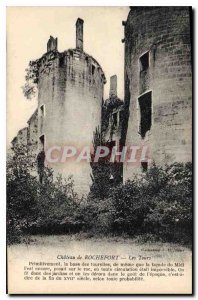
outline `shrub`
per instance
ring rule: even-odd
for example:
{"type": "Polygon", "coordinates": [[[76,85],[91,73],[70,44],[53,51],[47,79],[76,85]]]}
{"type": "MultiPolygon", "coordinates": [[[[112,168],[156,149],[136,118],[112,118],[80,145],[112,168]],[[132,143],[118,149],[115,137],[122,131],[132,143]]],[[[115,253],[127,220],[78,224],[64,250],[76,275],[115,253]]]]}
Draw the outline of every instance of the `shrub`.
{"type": "Polygon", "coordinates": [[[36,178],[30,175],[30,170],[27,163],[28,159],[27,152],[23,149],[20,148],[8,161],[7,166],[7,225],[7,240],[8,244],[20,241],[20,237],[26,229],[30,228],[32,224],[36,220],[38,211],[37,208],[37,188],[38,184],[36,178]]]}
{"type": "Polygon", "coordinates": [[[72,178],[64,179],[60,176],[54,179],[53,172],[49,169],[45,168],[43,176],[43,182],[41,185],[35,176],[31,176],[32,172],[35,167],[24,146],[23,147],[15,148],[15,153],[8,159],[7,168],[7,240],[8,244],[19,242],[24,234],[45,233],[45,234],[52,233],[69,232],[79,230],[80,222],[76,216],[75,211],[76,213],[79,204],[77,195],[74,191],[74,186],[72,178]]]}
{"type": "Polygon", "coordinates": [[[167,166],[165,170],[167,179],[166,184],[164,184],[158,192],[159,193],[153,195],[152,200],[152,206],[146,218],[145,217],[144,225],[148,232],[154,233],[161,237],[165,240],[174,241],[185,243],[190,243],[192,238],[192,167],[190,163],[184,164],[174,164],[170,166],[167,166]]]}
{"type": "Polygon", "coordinates": [[[123,235],[127,234],[132,237],[139,235],[146,235],[147,239],[185,243],[190,243],[192,236],[192,167],[191,163],[184,164],[176,163],[164,168],[154,166],[141,176],[116,187],[110,186],[106,195],[98,193],[98,184],[96,185],[97,189],[93,186],[87,202],[82,213],[84,216],[85,229],[94,233],[105,233],[117,235],[123,235]]]}
{"type": "Polygon", "coordinates": [[[114,208],[113,213],[113,227],[115,232],[119,233],[126,232],[133,236],[139,234],[155,234],[160,240],[187,243],[191,243],[192,231],[192,167],[190,163],[184,164],[176,163],[163,169],[155,166],[150,169],[147,173],[140,178],[129,181],[112,190],[112,192],[110,200],[114,208]]]}
{"type": "Polygon", "coordinates": [[[142,225],[145,217],[148,211],[148,206],[149,198],[145,193],[144,186],[140,185],[138,181],[134,180],[133,181],[129,181],[122,185],[112,190],[112,194],[110,200],[114,208],[112,217],[113,221],[113,231],[117,233],[127,233],[133,235],[139,232],[142,225]]]}
{"type": "Polygon", "coordinates": [[[45,184],[40,185],[39,189],[38,200],[38,205],[37,203],[39,213],[37,219],[34,229],[36,232],[49,233],[68,233],[77,230],[80,224],[76,217],[76,213],[78,206],[78,200],[77,194],[74,192],[72,176],[67,179],[63,179],[60,174],[56,179],[50,180],[47,177],[45,180],[45,184]]]}
{"type": "Polygon", "coordinates": [[[80,214],[83,220],[83,225],[82,229],[87,232],[91,232],[93,234],[108,234],[112,232],[112,221],[113,209],[114,209],[111,202],[107,199],[101,200],[103,199],[95,198],[97,199],[92,198],[88,198],[88,201],[81,206],[80,210],[80,214]]]}

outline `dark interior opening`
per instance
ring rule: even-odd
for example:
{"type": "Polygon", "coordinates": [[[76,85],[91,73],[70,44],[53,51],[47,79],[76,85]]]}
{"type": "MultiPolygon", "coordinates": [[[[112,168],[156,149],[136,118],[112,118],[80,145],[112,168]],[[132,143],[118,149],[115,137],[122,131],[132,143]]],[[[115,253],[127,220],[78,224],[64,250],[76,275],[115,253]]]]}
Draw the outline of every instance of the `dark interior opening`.
{"type": "Polygon", "coordinates": [[[145,71],[148,69],[149,65],[149,52],[146,52],[145,54],[140,57],[140,72],[145,71]]]}
{"type": "Polygon", "coordinates": [[[59,62],[59,66],[62,67],[64,66],[64,61],[65,57],[63,55],[61,58],[60,56],[59,62]]]}
{"type": "Polygon", "coordinates": [[[95,66],[93,64],[92,66],[92,75],[94,75],[95,70],[95,66]]]}
{"type": "Polygon", "coordinates": [[[113,126],[116,127],[117,127],[118,122],[117,118],[117,116],[118,118],[117,113],[113,113],[112,117],[113,115],[113,126]]]}
{"type": "Polygon", "coordinates": [[[44,151],[45,141],[45,136],[43,135],[41,136],[40,137],[41,151],[44,151]]]}
{"type": "Polygon", "coordinates": [[[44,170],[45,154],[44,148],[45,146],[45,136],[43,135],[39,137],[41,148],[39,153],[37,157],[37,161],[38,169],[39,179],[40,183],[43,183],[44,170]]]}
{"type": "Polygon", "coordinates": [[[148,170],[148,162],[141,162],[142,171],[145,172],[148,170]]]}
{"type": "Polygon", "coordinates": [[[44,116],[44,105],[41,105],[40,107],[41,115],[44,116]]]}
{"type": "Polygon", "coordinates": [[[110,141],[106,143],[106,147],[110,148],[109,149],[109,156],[108,154],[107,159],[109,159],[112,153],[112,150],[115,145],[116,147],[116,142],[114,141],[110,141]]]}
{"type": "Polygon", "coordinates": [[[148,131],[149,131],[151,127],[152,117],[152,110],[151,106],[152,102],[152,96],[151,92],[149,92],[143,95],[144,96],[139,97],[140,117],[140,125],[139,132],[142,138],[144,138],[147,132],[148,131]]]}
{"type": "Polygon", "coordinates": [[[107,146],[110,150],[111,153],[112,149],[116,144],[116,142],[114,141],[110,141],[108,142],[107,142],[106,146],[107,144],[107,146]]]}

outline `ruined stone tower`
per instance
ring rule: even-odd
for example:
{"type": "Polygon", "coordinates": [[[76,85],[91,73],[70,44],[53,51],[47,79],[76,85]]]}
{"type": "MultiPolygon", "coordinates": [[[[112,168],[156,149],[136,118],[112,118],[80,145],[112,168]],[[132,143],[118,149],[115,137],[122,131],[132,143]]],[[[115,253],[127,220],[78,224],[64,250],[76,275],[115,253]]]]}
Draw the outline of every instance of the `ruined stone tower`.
{"type": "Polygon", "coordinates": [[[114,75],[110,77],[110,83],[109,98],[105,101],[103,105],[102,124],[102,130],[104,138],[107,144],[108,143],[109,143],[109,147],[118,146],[116,147],[120,148],[121,140],[121,133],[123,117],[123,102],[117,95],[117,75],[114,75]]]}
{"type": "MultiPolygon", "coordinates": [[[[78,19],[76,23],[76,48],[67,50],[62,53],[58,52],[57,45],[58,41],[51,36],[47,44],[47,51],[40,60],[38,88],[38,126],[39,152],[53,146],[58,146],[62,147],[63,145],[74,146],[80,149],[85,146],[89,146],[92,144],[93,134],[97,126],[101,125],[101,108],[103,96],[103,88],[106,80],[103,70],[95,59],[83,51],[83,19],[78,19]]],[[[90,164],[86,162],[82,163],[77,163],[71,160],[64,163],[54,163],[50,166],[56,171],[66,176],[72,174],[74,178],[76,189],[80,194],[87,193],[91,182],[90,172],[91,173],[90,164]]]]}
{"type": "MultiPolygon", "coordinates": [[[[125,105],[128,110],[129,115],[127,127],[126,144],[135,145],[148,145],[150,148],[152,161],[159,165],[169,164],[176,161],[181,162],[191,161],[191,146],[192,90],[191,55],[190,24],[190,9],[187,7],[131,7],[127,20],[123,22],[125,29],[125,37],[123,41],[125,44],[125,105]]],[[[135,168],[125,162],[124,169],[124,179],[131,178],[132,174],[138,170],[146,170],[148,166],[147,162],[139,162],[139,165],[135,168]]]]}

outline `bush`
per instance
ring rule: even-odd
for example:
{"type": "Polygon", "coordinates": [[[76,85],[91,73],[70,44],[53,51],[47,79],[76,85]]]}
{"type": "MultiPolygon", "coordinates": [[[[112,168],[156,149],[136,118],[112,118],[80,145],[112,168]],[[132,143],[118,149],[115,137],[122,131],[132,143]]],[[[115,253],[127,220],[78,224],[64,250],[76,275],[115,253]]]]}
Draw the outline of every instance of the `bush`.
{"type": "Polygon", "coordinates": [[[19,242],[23,232],[28,231],[37,218],[38,213],[37,200],[37,182],[35,178],[27,174],[19,177],[13,177],[7,176],[7,239],[8,243],[19,242]]]}
{"type": "Polygon", "coordinates": [[[191,163],[183,164],[176,163],[164,168],[154,166],[148,170],[148,172],[139,177],[118,186],[109,188],[106,198],[104,200],[104,193],[100,194],[95,191],[91,190],[88,199],[81,212],[85,224],[84,229],[95,234],[101,233],[119,235],[127,235],[132,237],[139,236],[144,240],[144,236],[149,240],[155,240],[186,243],[191,243],[192,233],[192,167],[191,163]]]}
{"type": "Polygon", "coordinates": [[[144,222],[144,226],[148,232],[154,233],[161,237],[165,240],[171,241],[175,241],[185,243],[190,243],[192,238],[192,167],[190,163],[184,164],[175,164],[170,166],[165,169],[167,181],[161,188],[158,193],[153,195],[152,200],[152,206],[144,222]]]}
{"type": "Polygon", "coordinates": [[[83,221],[84,226],[81,229],[87,232],[91,232],[94,236],[94,234],[108,234],[112,232],[112,222],[113,208],[112,204],[109,200],[109,199],[88,198],[88,201],[81,206],[80,210],[80,214],[83,221]]]}
{"type": "Polygon", "coordinates": [[[75,214],[79,205],[77,195],[74,191],[74,185],[71,177],[64,179],[60,176],[54,179],[52,170],[45,168],[43,176],[43,182],[41,185],[35,176],[31,175],[33,170],[35,167],[25,147],[15,148],[15,153],[9,159],[7,165],[7,240],[8,244],[18,243],[25,234],[45,233],[46,234],[78,231],[81,225],[75,214]]]}
{"type": "Polygon", "coordinates": [[[139,234],[153,234],[161,240],[175,242],[190,243],[192,235],[192,167],[190,163],[185,164],[174,164],[163,169],[155,166],[150,169],[142,178],[131,181],[112,190],[112,194],[110,200],[114,206],[113,221],[113,225],[114,231],[118,233],[125,232],[129,233],[132,236],[139,234]]]}
{"type": "Polygon", "coordinates": [[[67,179],[63,179],[60,174],[56,179],[51,180],[47,179],[45,180],[45,184],[40,185],[38,197],[38,205],[37,203],[39,213],[38,214],[37,220],[33,228],[36,233],[40,232],[41,233],[49,234],[54,233],[68,233],[78,231],[80,226],[80,221],[77,220],[76,216],[78,209],[79,204],[78,202],[79,200],[76,193],[74,191],[74,186],[73,181],[71,176],[67,179]]]}

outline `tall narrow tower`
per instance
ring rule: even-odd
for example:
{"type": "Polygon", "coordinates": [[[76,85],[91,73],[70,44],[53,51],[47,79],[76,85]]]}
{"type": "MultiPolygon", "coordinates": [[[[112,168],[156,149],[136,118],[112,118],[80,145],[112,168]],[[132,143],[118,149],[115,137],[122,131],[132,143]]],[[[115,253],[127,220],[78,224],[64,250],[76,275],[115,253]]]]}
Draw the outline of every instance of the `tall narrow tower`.
{"type": "MultiPolygon", "coordinates": [[[[126,144],[133,145],[138,145],[142,144],[147,145],[150,149],[151,158],[156,164],[161,166],[175,162],[186,162],[191,161],[192,149],[191,121],[192,119],[192,81],[191,58],[190,17],[190,7],[163,7],[131,7],[128,17],[126,22],[122,22],[125,27],[125,105],[129,110],[129,114],[128,127],[126,139],[126,144]]],[[[132,178],[134,172],[141,170],[146,170],[148,166],[146,162],[139,163],[135,168],[130,164],[125,163],[124,168],[124,179],[132,178]]]]}
{"type": "Polygon", "coordinates": [[[83,25],[84,21],[82,19],[78,18],[76,22],[76,49],[78,49],[83,51],[83,25]]]}
{"type": "Polygon", "coordinates": [[[114,75],[110,77],[110,86],[109,97],[117,97],[117,75],[114,75]]]}
{"type": "MultiPolygon", "coordinates": [[[[101,108],[103,96],[103,89],[106,81],[103,70],[95,59],[83,51],[83,19],[78,19],[76,23],[76,48],[67,50],[61,53],[57,50],[57,39],[50,37],[47,46],[47,52],[40,59],[38,91],[39,144],[40,150],[55,146],[74,146],[79,150],[86,146],[92,146],[93,134],[97,126],[100,126],[101,120],[101,108]]],[[[88,192],[91,181],[91,170],[89,162],[79,163],[71,159],[65,162],[57,162],[50,165],[56,173],[61,173],[66,177],[73,174],[76,190],[81,194],[88,192]]]]}

